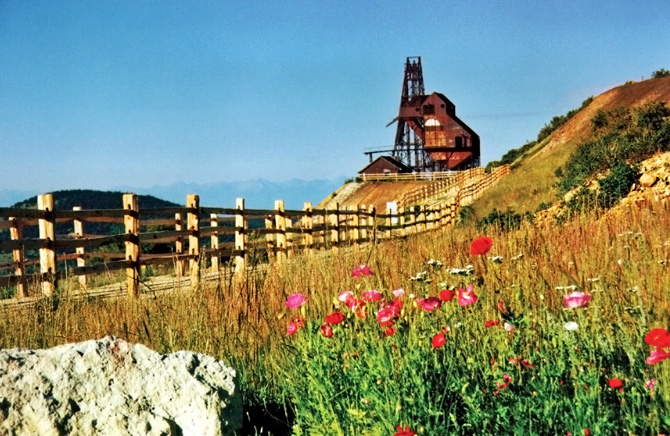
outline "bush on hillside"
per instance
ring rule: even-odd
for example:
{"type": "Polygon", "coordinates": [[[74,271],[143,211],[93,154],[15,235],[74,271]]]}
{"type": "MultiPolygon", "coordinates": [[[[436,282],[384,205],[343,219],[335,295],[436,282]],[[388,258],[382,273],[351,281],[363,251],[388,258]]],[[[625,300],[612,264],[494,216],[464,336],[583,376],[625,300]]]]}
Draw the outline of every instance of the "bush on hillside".
{"type": "Polygon", "coordinates": [[[486,230],[490,225],[501,231],[506,231],[519,229],[524,217],[511,209],[507,209],[506,211],[500,211],[494,208],[488,215],[477,222],[477,228],[482,231],[486,230]]]}
{"type": "Polygon", "coordinates": [[[600,192],[598,194],[598,205],[603,208],[608,208],[614,205],[621,199],[627,196],[632,186],[637,180],[639,173],[636,167],[631,166],[624,162],[618,161],[612,168],[611,173],[599,181],[600,192]]]}
{"type": "Polygon", "coordinates": [[[569,112],[564,115],[558,116],[553,117],[550,122],[543,127],[540,131],[537,138],[537,142],[540,142],[546,138],[553,133],[553,132],[564,124],[580,111],[589,105],[593,100],[593,96],[589,97],[583,101],[580,107],[569,111],[569,112]]]}
{"type": "Polygon", "coordinates": [[[670,71],[663,68],[657,70],[652,73],[652,78],[658,78],[670,76],[670,71]]]}
{"type": "Polygon", "coordinates": [[[559,177],[559,193],[564,194],[575,187],[584,184],[598,173],[614,167],[617,163],[624,162],[634,165],[658,152],[670,150],[670,109],[660,102],[652,102],[635,109],[618,108],[608,111],[599,111],[592,120],[594,134],[592,138],[580,144],[565,166],[554,173],[559,177]]]}

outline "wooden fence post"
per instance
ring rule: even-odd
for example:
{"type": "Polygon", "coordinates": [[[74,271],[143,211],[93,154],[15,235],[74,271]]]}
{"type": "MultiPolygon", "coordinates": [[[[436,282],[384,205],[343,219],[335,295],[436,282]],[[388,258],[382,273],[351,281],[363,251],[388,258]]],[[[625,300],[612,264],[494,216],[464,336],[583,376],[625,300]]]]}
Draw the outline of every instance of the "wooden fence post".
{"type": "Polygon", "coordinates": [[[210,226],[213,230],[210,237],[210,243],[212,251],[211,260],[211,269],[213,273],[218,273],[220,268],[220,263],[219,244],[218,221],[218,214],[214,213],[210,213],[210,226]]]}
{"type": "Polygon", "coordinates": [[[286,236],[287,258],[293,258],[294,252],[293,245],[294,247],[294,234],[291,230],[293,229],[293,221],[292,217],[285,216],[286,236]]]}
{"type": "Polygon", "coordinates": [[[356,249],[359,247],[360,241],[360,217],[361,209],[359,204],[354,207],[353,205],[351,208],[352,211],[355,211],[351,218],[351,238],[356,249]]]}
{"type": "Polygon", "coordinates": [[[188,245],[190,255],[192,256],[189,260],[189,264],[191,287],[192,291],[198,289],[200,284],[200,266],[199,262],[200,258],[199,235],[199,214],[200,210],[199,201],[199,196],[195,194],[189,194],[187,197],[187,206],[188,210],[187,219],[187,228],[189,232],[188,245]]]}
{"type": "Polygon", "coordinates": [[[302,218],[302,227],[304,234],[303,241],[305,253],[310,256],[313,252],[313,236],[312,231],[313,227],[312,204],[311,202],[305,202],[303,208],[304,214],[302,218]]]}
{"type": "MultiPolygon", "coordinates": [[[[80,239],[84,237],[83,222],[80,220],[76,219],[73,221],[74,233],[75,238],[80,239]]],[[[86,261],[84,257],[85,251],[85,246],[80,246],[75,249],[76,254],[78,255],[76,261],[78,267],[83,267],[86,265],[86,261]]],[[[87,285],[87,276],[84,274],[78,276],[78,280],[80,284],[85,289],[87,285]]],[[[78,206],[74,206],[72,211],[81,211],[82,207],[78,206]]]]}
{"type": "MultiPolygon", "coordinates": [[[[175,266],[176,268],[176,273],[177,277],[181,277],[184,275],[185,267],[185,262],[183,259],[177,258],[175,266]]],[[[175,255],[180,256],[184,253],[183,244],[183,238],[180,234],[175,242],[175,255]]],[[[181,213],[175,213],[175,231],[183,231],[183,222],[182,218],[181,213]]]]}
{"type": "Polygon", "coordinates": [[[405,227],[406,209],[405,207],[399,207],[398,210],[398,223],[400,231],[400,237],[405,237],[406,235],[405,227]]]}
{"type": "Polygon", "coordinates": [[[126,212],[124,216],[125,233],[127,234],[129,239],[125,243],[125,259],[131,263],[126,269],[127,292],[129,297],[135,298],[139,296],[140,266],[139,259],[140,255],[139,234],[139,218],[138,195],[130,193],[123,195],[123,207],[126,212]]]}
{"type": "MultiPolygon", "coordinates": [[[[386,222],[385,239],[389,240],[392,236],[392,232],[393,220],[394,209],[387,206],[389,205],[387,203],[386,214],[386,222]]],[[[395,210],[397,213],[397,208],[395,210]]]]}
{"type": "Polygon", "coordinates": [[[14,270],[16,276],[21,276],[16,286],[16,298],[24,298],[27,294],[27,286],[25,264],[25,255],[23,245],[23,222],[21,218],[17,217],[10,217],[9,220],[12,221],[12,226],[10,229],[10,234],[11,240],[16,240],[21,241],[21,246],[12,252],[13,261],[15,265],[14,270]]]}
{"type": "Polygon", "coordinates": [[[274,239],[275,241],[275,235],[270,232],[274,227],[272,219],[269,217],[265,217],[265,227],[268,231],[266,234],[266,249],[268,257],[268,263],[277,258],[276,257],[276,253],[274,239]]]}
{"type": "Polygon", "coordinates": [[[365,242],[369,242],[368,239],[368,227],[369,219],[368,208],[363,204],[360,209],[362,216],[359,221],[361,229],[360,234],[361,239],[365,242]]]}
{"type": "Polygon", "coordinates": [[[55,229],[54,203],[52,194],[44,194],[37,197],[38,205],[38,209],[45,212],[45,217],[39,219],[38,223],[39,229],[39,238],[46,241],[46,247],[39,249],[40,256],[41,288],[43,296],[51,296],[55,290],[56,284],[56,257],[54,249],[55,229]]]}
{"type": "Polygon", "coordinates": [[[331,226],[331,247],[336,250],[339,244],[340,236],[339,213],[339,203],[336,203],[335,208],[333,212],[330,216],[331,226]]]}
{"type": "Polygon", "coordinates": [[[418,226],[417,233],[421,233],[425,232],[427,228],[426,221],[425,205],[420,205],[419,208],[419,213],[417,221],[418,221],[418,226]]]}
{"type": "Polygon", "coordinates": [[[245,211],[245,202],[244,198],[237,198],[236,201],[235,230],[235,250],[239,251],[235,256],[235,274],[240,275],[246,271],[247,255],[246,248],[248,223],[245,211]]]}
{"type": "Polygon", "coordinates": [[[275,226],[278,232],[276,235],[277,247],[277,251],[276,255],[278,264],[285,261],[287,257],[286,223],[284,211],[284,200],[275,200],[275,226]]]}

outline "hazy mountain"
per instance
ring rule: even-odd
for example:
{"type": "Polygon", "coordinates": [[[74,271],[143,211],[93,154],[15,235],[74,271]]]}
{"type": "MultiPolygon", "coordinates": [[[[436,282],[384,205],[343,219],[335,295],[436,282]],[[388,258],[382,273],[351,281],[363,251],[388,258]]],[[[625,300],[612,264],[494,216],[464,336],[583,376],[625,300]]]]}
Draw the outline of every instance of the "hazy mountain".
{"type": "Polygon", "coordinates": [[[39,193],[35,191],[25,190],[0,190],[0,207],[9,207],[30,197],[34,196],[39,193]]]}
{"type": "Polygon", "coordinates": [[[326,180],[307,180],[294,179],[282,182],[274,182],[263,179],[205,184],[185,183],[178,183],[148,188],[140,188],[125,186],[114,189],[124,191],[150,195],[180,204],[185,204],[187,194],[199,194],[201,206],[220,207],[234,207],[236,198],[240,197],[245,198],[245,204],[246,208],[263,209],[273,209],[275,200],[284,200],[286,209],[302,209],[304,202],[311,201],[314,206],[341,186],[345,178],[326,180]]]}

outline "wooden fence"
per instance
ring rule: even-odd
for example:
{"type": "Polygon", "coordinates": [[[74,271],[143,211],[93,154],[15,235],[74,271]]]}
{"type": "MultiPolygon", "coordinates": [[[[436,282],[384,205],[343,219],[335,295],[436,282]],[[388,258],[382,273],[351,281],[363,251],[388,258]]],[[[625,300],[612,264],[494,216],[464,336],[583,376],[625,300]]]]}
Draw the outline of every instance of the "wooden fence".
{"type": "Polygon", "coordinates": [[[119,270],[125,271],[128,294],[134,297],[139,295],[142,266],[161,265],[173,266],[178,276],[189,275],[192,288],[198,288],[203,265],[218,272],[226,261],[231,270],[240,275],[246,270],[250,255],[272,262],[282,262],[298,253],[309,254],[316,250],[323,250],[397,238],[442,228],[454,223],[460,206],[474,199],[501,177],[509,172],[509,168],[469,179],[453,198],[430,207],[423,206],[403,207],[381,214],[372,207],[360,206],[343,209],[312,209],[311,203],[305,203],[302,210],[285,210],[283,201],[276,200],[274,210],[246,209],[243,198],[238,198],[234,208],[202,207],[198,195],[188,195],[185,207],[139,209],[137,194],[123,194],[120,209],[86,210],[76,207],[71,210],[55,210],[53,194],[44,194],[37,197],[37,209],[0,208],[0,232],[9,230],[10,240],[0,240],[0,253],[11,253],[11,261],[0,265],[0,287],[16,287],[15,297],[22,298],[29,294],[28,283],[38,283],[40,293],[45,296],[53,295],[58,280],[66,276],[77,276],[82,288],[87,288],[87,276],[119,270]],[[86,233],[86,227],[91,223],[116,224],[122,231],[114,234],[96,235],[86,233]],[[37,226],[39,238],[24,238],[27,229],[37,226]],[[164,252],[152,253],[149,245],[161,244],[164,252]],[[56,229],[65,226],[72,230],[65,234],[57,234],[56,229]],[[121,245],[126,249],[116,251],[121,245]]]}
{"type": "Polygon", "coordinates": [[[432,181],[445,179],[449,179],[457,175],[460,172],[452,171],[447,172],[418,172],[406,174],[391,173],[371,174],[360,174],[358,177],[363,181],[388,181],[392,182],[405,181],[432,181]]]}

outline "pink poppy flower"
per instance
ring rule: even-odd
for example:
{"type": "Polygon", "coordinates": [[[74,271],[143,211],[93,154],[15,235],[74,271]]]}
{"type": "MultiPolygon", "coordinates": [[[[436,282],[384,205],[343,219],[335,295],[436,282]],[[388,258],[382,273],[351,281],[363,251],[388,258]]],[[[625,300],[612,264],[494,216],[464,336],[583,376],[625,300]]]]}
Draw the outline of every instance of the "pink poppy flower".
{"type": "Polygon", "coordinates": [[[344,319],[344,315],[340,312],[334,312],[330,314],[325,316],[324,318],[327,323],[334,325],[341,323],[344,319]]]}
{"type": "Polygon", "coordinates": [[[459,305],[464,306],[473,304],[477,302],[478,298],[473,291],[474,285],[468,285],[466,289],[459,289],[459,297],[458,301],[459,305]]]}
{"type": "Polygon", "coordinates": [[[514,332],[516,329],[513,325],[506,322],[504,324],[504,329],[509,332],[514,332]]]}
{"type": "Polygon", "coordinates": [[[645,337],[645,341],[648,345],[659,347],[670,348],[670,333],[666,330],[661,328],[657,328],[650,331],[645,337]]]}
{"type": "Polygon", "coordinates": [[[386,323],[394,319],[394,308],[391,306],[388,307],[379,311],[376,316],[377,321],[381,323],[386,323]]]}
{"type": "Polygon", "coordinates": [[[320,331],[324,337],[329,338],[333,336],[333,333],[332,328],[329,323],[325,323],[320,327],[320,331]]]}
{"type": "Polygon", "coordinates": [[[363,292],[361,296],[362,300],[370,302],[371,301],[376,301],[381,300],[382,296],[380,292],[376,290],[369,290],[364,292],[363,292]]]}
{"type": "Polygon", "coordinates": [[[404,289],[400,288],[402,289],[397,289],[393,291],[394,296],[399,297],[401,297],[405,293],[404,289]]]}
{"type": "Polygon", "coordinates": [[[355,278],[359,278],[362,276],[366,276],[373,275],[373,273],[368,266],[362,264],[354,267],[352,271],[351,276],[355,278]]]}
{"type": "Polygon", "coordinates": [[[456,290],[451,290],[445,289],[441,291],[440,290],[439,296],[440,300],[446,302],[450,302],[456,294],[456,290]]]}
{"type": "Polygon", "coordinates": [[[670,352],[665,351],[659,348],[652,351],[649,357],[647,357],[646,362],[647,364],[651,365],[662,362],[663,361],[670,357],[670,352]]]}
{"type": "Polygon", "coordinates": [[[290,308],[295,308],[299,307],[304,304],[307,300],[307,299],[304,295],[300,293],[290,295],[284,305],[290,308]]]}
{"type": "Polygon", "coordinates": [[[291,336],[296,333],[299,329],[298,325],[294,322],[291,322],[287,328],[287,332],[289,336],[291,336]]]}
{"type": "Polygon", "coordinates": [[[653,391],[657,382],[657,380],[655,379],[650,379],[645,382],[645,387],[646,387],[651,391],[653,391]]]}
{"type": "Polygon", "coordinates": [[[471,255],[486,255],[492,247],[493,242],[491,238],[485,236],[476,239],[471,243],[470,252],[471,255]]]}
{"type": "Polygon", "coordinates": [[[438,348],[442,347],[445,343],[446,342],[445,335],[442,331],[441,333],[436,334],[432,339],[432,344],[433,348],[438,348]]]}
{"type": "Polygon", "coordinates": [[[441,307],[441,301],[439,298],[435,297],[430,297],[426,299],[421,299],[419,298],[415,300],[419,306],[423,308],[425,310],[431,312],[437,308],[441,307]]]}
{"type": "Polygon", "coordinates": [[[566,308],[573,308],[586,307],[591,299],[593,295],[586,294],[583,292],[575,291],[569,294],[565,294],[563,303],[566,308]]]}

